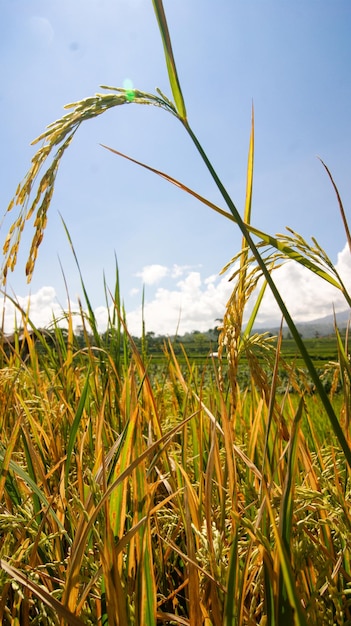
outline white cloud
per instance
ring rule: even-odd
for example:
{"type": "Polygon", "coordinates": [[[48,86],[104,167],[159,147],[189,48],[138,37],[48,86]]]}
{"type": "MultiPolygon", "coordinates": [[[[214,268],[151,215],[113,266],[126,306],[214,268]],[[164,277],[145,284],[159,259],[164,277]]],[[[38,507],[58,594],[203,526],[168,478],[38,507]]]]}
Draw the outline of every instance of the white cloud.
{"type": "Polygon", "coordinates": [[[204,280],[205,284],[209,284],[208,285],[215,283],[218,277],[215,273],[204,280]]]}
{"type": "Polygon", "coordinates": [[[336,268],[340,275],[348,291],[351,291],[351,256],[349,248],[347,244],[345,244],[344,249],[338,253],[337,258],[336,268]]]}
{"type": "MultiPolygon", "coordinates": [[[[216,318],[222,318],[233,287],[227,276],[219,276],[213,275],[203,278],[200,272],[175,266],[171,269],[161,265],[149,265],[139,274],[148,279],[149,286],[167,277],[167,287],[158,287],[150,298],[146,289],[144,308],[144,317],[147,331],[153,331],[158,334],[173,334],[177,331],[181,334],[195,330],[204,331],[216,325],[216,318]],[[179,281],[171,277],[182,277],[179,281]]],[[[331,314],[334,306],[336,311],[347,310],[347,302],[340,291],[296,263],[291,262],[284,265],[272,274],[289,311],[295,321],[306,321],[331,314]]],[[[55,289],[46,285],[30,296],[30,318],[39,327],[51,324],[54,315],[59,318],[62,314],[62,309],[57,301],[55,289]]],[[[256,322],[262,324],[274,324],[279,323],[281,315],[272,295],[267,288],[256,322]]],[[[351,291],[351,255],[346,245],[338,255],[336,267],[347,288],[351,291]]],[[[136,308],[127,311],[128,328],[132,335],[140,335],[141,331],[142,308],[141,304],[136,308]]],[[[14,326],[15,308],[8,299],[0,298],[0,312],[4,309],[5,332],[11,332],[14,326]]],[[[94,310],[100,331],[105,331],[108,317],[106,306],[99,306],[94,310]]],[[[29,296],[17,296],[17,302],[21,308],[27,311],[29,296]]],[[[17,310],[17,324],[21,325],[21,316],[17,310]]],[[[71,303],[72,311],[78,311],[77,304],[71,303]]],[[[246,318],[253,304],[249,303],[246,318]]],[[[80,320],[78,315],[76,321],[77,326],[80,320]]]]}
{"type": "MultiPolygon", "coordinates": [[[[147,330],[152,330],[159,334],[175,334],[178,330],[180,334],[197,329],[203,331],[216,325],[216,318],[221,318],[232,288],[226,277],[217,278],[217,284],[211,283],[207,284],[203,281],[199,272],[189,272],[184,279],[177,282],[174,287],[166,288],[158,288],[153,299],[148,301],[146,292],[146,300],[144,306],[144,316],[147,330]]],[[[140,334],[142,309],[140,305],[137,309],[127,313],[128,326],[132,334],[140,334]]]]}
{"type": "MultiPolygon", "coordinates": [[[[173,278],[178,278],[182,276],[187,273],[195,267],[193,266],[187,265],[183,265],[173,264],[172,268],[170,270],[170,276],[173,278]]],[[[201,266],[196,266],[199,267],[201,266]]]]}
{"type": "Polygon", "coordinates": [[[57,300],[55,289],[50,286],[44,286],[38,290],[35,294],[24,296],[17,295],[11,298],[17,303],[17,307],[7,296],[0,298],[0,308],[4,322],[4,328],[5,332],[12,332],[16,322],[18,327],[23,325],[23,318],[28,313],[31,320],[37,327],[41,327],[46,326],[53,321],[53,317],[58,318],[62,317],[62,309],[57,300]]]}
{"type": "Polygon", "coordinates": [[[129,292],[129,295],[133,297],[139,294],[140,293],[140,289],[136,288],[132,288],[129,292]]]}
{"type": "MultiPolygon", "coordinates": [[[[144,317],[147,329],[160,334],[174,334],[179,326],[180,334],[197,329],[201,331],[214,327],[216,318],[222,318],[233,287],[228,281],[229,274],[221,277],[212,275],[203,279],[200,272],[188,271],[183,279],[165,288],[158,288],[150,301],[146,295],[144,307],[144,317]]],[[[334,305],[336,311],[341,311],[347,308],[347,302],[340,291],[297,263],[288,262],[273,273],[273,277],[287,307],[295,322],[312,320],[332,313],[334,305]]],[[[280,323],[281,313],[270,290],[267,288],[256,322],[261,325],[280,323]]],[[[336,268],[347,287],[351,291],[351,256],[347,246],[338,255],[336,268]]],[[[127,318],[130,331],[134,334],[140,334],[142,307],[128,312],[127,318]]],[[[256,292],[247,306],[246,320],[251,312],[256,292]]]]}
{"type": "MultiPolygon", "coordinates": [[[[341,291],[297,263],[289,262],[273,272],[273,278],[290,313],[295,322],[308,321],[331,314],[334,306],[336,311],[341,311],[347,309],[347,303],[341,291]]],[[[281,317],[280,311],[271,292],[268,288],[261,306],[257,320],[258,323],[264,324],[272,320],[279,321],[281,317]]],[[[351,292],[351,256],[347,244],[339,254],[335,267],[347,287],[351,292]]]]}
{"type": "Polygon", "coordinates": [[[152,265],[148,265],[143,267],[142,271],[136,274],[136,276],[141,277],[142,281],[145,285],[151,285],[156,283],[163,279],[169,272],[169,269],[165,266],[158,264],[154,264],[152,265]]]}
{"type": "Polygon", "coordinates": [[[94,314],[97,322],[98,327],[101,332],[103,332],[106,330],[108,321],[108,310],[106,306],[99,306],[94,310],[94,314]]]}
{"type": "Polygon", "coordinates": [[[173,279],[176,279],[189,274],[190,270],[195,266],[173,264],[173,266],[169,268],[166,266],[158,264],[153,264],[144,266],[141,271],[136,274],[136,276],[142,279],[143,284],[148,285],[153,285],[161,281],[167,276],[173,279]]]}

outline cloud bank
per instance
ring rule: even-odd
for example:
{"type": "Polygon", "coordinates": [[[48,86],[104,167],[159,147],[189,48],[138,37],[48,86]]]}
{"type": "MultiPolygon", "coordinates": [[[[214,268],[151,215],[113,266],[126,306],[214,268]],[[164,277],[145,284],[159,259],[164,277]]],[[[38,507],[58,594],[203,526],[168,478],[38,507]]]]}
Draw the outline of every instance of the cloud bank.
{"type": "MultiPolygon", "coordinates": [[[[195,330],[205,331],[217,325],[217,320],[222,318],[233,287],[232,283],[228,281],[228,275],[221,276],[213,275],[203,277],[200,270],[175,265],[171,267],[156,264],[145,267],[136,275],[145,286],[145,298],[143,312],[141,303],[134,308],[130,307],[127,311],[127,322],[129,330],[133,335],[141,335],[142,315],[144,316],[146,330],[161,334],[171,335],[177,332],[181,334],[195,330]],[[151,295],[147,293],[151,287],[151,295]]],[[[289,262],[274,272],[275,281],[291,315],[296,322],[307,321],[331,314],[334,306],[336,311],[347,310],[347,303],[340,291],[297,263],[289,262]]],[[[54,287],[46,285],[30,296],[16,296],[17,304],[25,311],[29,310],[30,318],[37,327],[47,326],[56,318],[62,317],[63,308],[58,302],[54,287]]],[[[257,319],[257,325],[277,325],[280,321],[280,312],[270,291],[267,288],[257,319]]],[[[7,298],[1,297],[0,304],[5,331],[12,332],[15,318],[17,325],[21,325],[21,316],[18,310],[7,298]]],[[[351,292],[351,256],[347,246],[338,255],[336,267],[347,289],[351,292]]],[[[98,306],[94,311],[101,332],[106,328],[108,312],[105,306],[98,306]]],[[[70,302],[73,313],[80,309],[76,303],[70,302]]],[[[253,304],[249,302],[246,317],[247,319],[253,304]]],[[[80,324],[79,315],[76,316],[76,325],[80,324]]]]}

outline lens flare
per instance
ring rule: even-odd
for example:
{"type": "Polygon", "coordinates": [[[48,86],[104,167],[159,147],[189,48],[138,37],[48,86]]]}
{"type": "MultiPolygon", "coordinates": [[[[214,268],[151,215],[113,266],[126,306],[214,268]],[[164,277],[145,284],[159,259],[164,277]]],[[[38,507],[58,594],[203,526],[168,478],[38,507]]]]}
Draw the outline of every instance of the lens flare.
{"type": "Polygon", "coordinates": [[[131,102],[133,101],[135,97],[135,93],[132,81],[130,80],[132,79],[125,79],[123,82],[123,87],[126,91],[126,96],[127,100],[131,102]]]}

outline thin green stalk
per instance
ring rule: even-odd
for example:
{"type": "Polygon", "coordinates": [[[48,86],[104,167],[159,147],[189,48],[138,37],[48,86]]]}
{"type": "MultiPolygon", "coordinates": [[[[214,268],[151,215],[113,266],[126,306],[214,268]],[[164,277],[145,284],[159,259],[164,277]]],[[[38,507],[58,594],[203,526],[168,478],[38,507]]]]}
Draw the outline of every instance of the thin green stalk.
{"type": "Polygon", "coordinates": [[[80,399],[70,431],[69,439],[67,449],[67,457],[65,467],[65,488],[67,489],[68,486],[71,461],[73,455],[73,451],[77,435],[78,429],[80,425],[81,420],[86,404],[90,389],[89,380],[90,373],[90,369],[88,366],[84,387],[80,399]]]}
{"type": "Polygon", "coordinates": [[[227,591],[225,599],[224,612],[224,626],[238,626],[238,613],[237,596],[239,572],[238,543],[238,532],[236,528],[232,543],[229,559],[227,586],[227,591]]]}
{"type": "MultiPolygon", "coordinates": [[[[313,272],[318,276],[333,286],[341,291],[349,307],[351,307],[351,298],[335,268],[332,269],[337,281],[334,277],[311,260],[311,258],[302,254],[296,249],[286,244],[284,240],[279,239],[279,236],[273,236],[261,230],[256,228],[244,220],[244,223],[248,231],[262,240],[261,244],[271,247],[282,253],[280,256],[288,260],[293,260],[313,272]]],[[[154,168],[123,153],[101,143],[101,146],[113,153],[126,159],[156,174],[189,194],[216,212],[234,223],[238,223],[234,215],[222,209],[181,182],[162,171],[154,168]]],[[[232,263],[232,261],[220,272],[224,273],[232,263]]]]}
{"type": "Polygon", "coordinates": [[[178,76],[175,61],[173,54],[171,40],[164,10],[162,0],[152,0],[155,13],[158,23],[163,44],[169,80],[176,107],[179,115],[182,119],[186,119],[187,115],[184,101],[178,76]]]}
{"type": "MultiPolygon", "coordinates": [[[[281,540],[286,552],[286,556],[291,566],[291,544],[294,501],[294,492],[296,473],[299,431],[299,425],[302,417],[304,397],[302,395],[294,418],[289,445],[287,468],[284,489],[281,502],[280,517],[280,525],[279,529],[281,540]]],[[[278,583],[279,587],[278,598],[278,607],[277,611],[278,617],[278,623],[290,623],[293,618],[293,614],[292,607],[289,600],[289,595],[281,566],[278,583]]]]}
{"type": "Polygon", "coordinates": [[[340,425],[327,394],[322,384],[304,343],[295,325],[275,283],[250,234],[235,205],[221,181],[202,147],[199,141],[186,120],[180,120],[191,138],[232,214],[248,244],[272,292],[299,350],[326,411],[335,434],[342,448],[348,464],[351,470],[351,452],[340,425]]]}

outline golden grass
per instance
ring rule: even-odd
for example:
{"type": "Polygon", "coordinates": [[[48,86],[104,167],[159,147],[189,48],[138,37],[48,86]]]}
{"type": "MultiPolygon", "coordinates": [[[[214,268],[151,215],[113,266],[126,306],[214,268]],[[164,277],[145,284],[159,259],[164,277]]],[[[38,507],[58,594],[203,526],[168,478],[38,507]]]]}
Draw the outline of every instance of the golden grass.
{"type": "MultiPolygon", "coordinates": [[[[7,355],[7,364],[0,372],[1,415],[0,548],[1,623],[76,624],[188,624],[205,625],[278,623],[293,609],[296,624],[342,623],[340,615],[349,616],[350,557],[348,549],[351,525],[347,466],[332,434],[324,443],[313,437],[313,403],[303,391],[298,409],[295,395],[276,396],[274,383],[267,390],[267,382],[253,370],[258,363],[251,359],[252,381],[247,390],[238,390],[234,411],[227,381],[220,385],[215,363],[209,359],[201,372],[189,362],[185,373],[170,346],[166,347],[165,370],[150,375],[131,341],[125,357],[117,362],[112,358],[111,329],[108,346],[96,345],[93,335],[86,333],[87,345],[79,349],[73,334],[71,346],[62,344],[62,330],[54,328],[52,343],[33,343],[26,363],[16,354],[7,355]]],[[[129,339],[123,331],[116,340],[120,346],[129,339]]],[[[316,403],[322,416],[324,405],[316,403]]]]}
{"type": "MultiPolygon", "coordinates": [[[[240,626],[323,625],[351,623],[350,504],[350,367],[347,336],[344,344],[337,329],[338,355],[331,393],[327,393],[272,277],[273,269],[288,259],[297,261],[340,290],[349,306],[351,298],[325,251],[312,239],[312,246],[295,233],[271,236],[251,226],[254,137],[253,116],[249,152],[245,210],[242,218],[188,123],[162,0],[152,0],[163,43],[174,104],[158,90],[157,95],[111,87],[105,92],[67,106],[69,113],[49,126],[37,141],[44,141],[7,211],[20,207],[4,243],[3,280],[15,266],[24,223],[34,217],[35,232],[25,270],[30,280],[42,239],[59,163],[81,123],[117,105],[134,103],[158,105],[176,117],[189,135],[228,207],[227,213],[169,175],[131,159],[179,187],[240,227],[243,247],[226,268],[233,266],[233,292],[225,312],[219,346],[219,369],[210,357],[200,370],[186,359],[185,372],[170,345],[165,346],[165,368],[153,375],[145,344],[140,356],[125,326],[117,275],[107,333],[100,337],[85,285],[81,282],[88,314],[80,310],[84,346],[74,336],[72,311],[65,314],[66,332],[55,322],[50,332],[37,330],[23,311],[22,330],[0,345],[0,622],[6,626],[48,625],[155,626],[162,623],[195,626],[240,626]],[[271,288],[312,380],[306,385],[306,374],[283,362],[278,344],[251,332],[267,284],[271,288]],[[242,325],[246,302],[263,276],[264,280],[246,330],[242,325]],[[250,372],[247,388],[239,389],[237,376],[244,353],[250,372]],[[286,391],[282,396],[281,369],[285,371],[286,391]],[[35,180],[44,164],[47,168],[35,188],[35,180]],[[339,403],[335,395],[338,379],[341,386],[339,403]]],[[[330,170],[348,239],[349,235],[344,210],[330,170]]]]}

